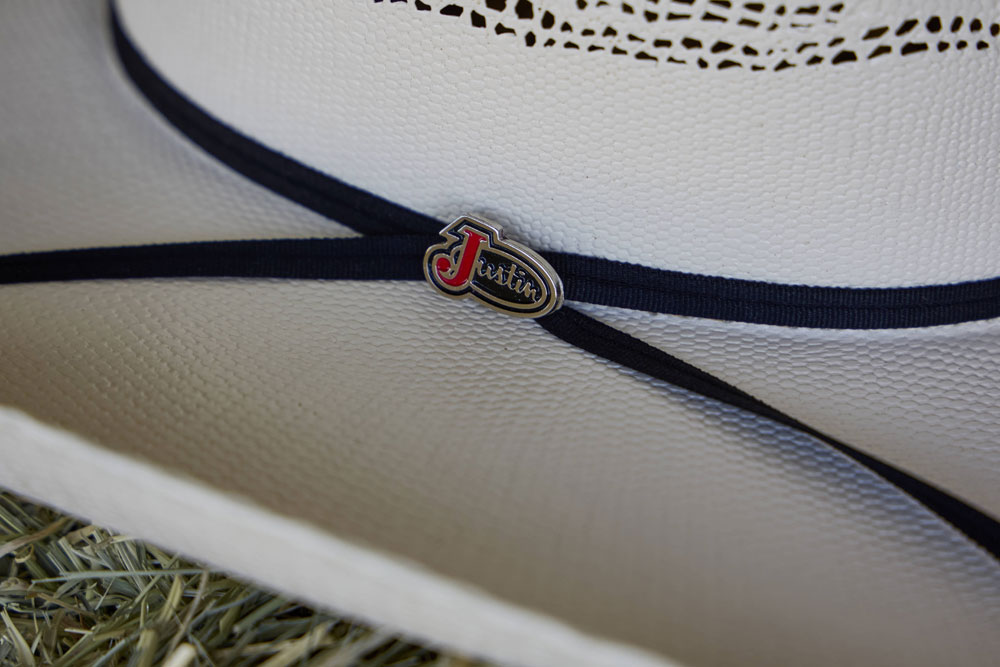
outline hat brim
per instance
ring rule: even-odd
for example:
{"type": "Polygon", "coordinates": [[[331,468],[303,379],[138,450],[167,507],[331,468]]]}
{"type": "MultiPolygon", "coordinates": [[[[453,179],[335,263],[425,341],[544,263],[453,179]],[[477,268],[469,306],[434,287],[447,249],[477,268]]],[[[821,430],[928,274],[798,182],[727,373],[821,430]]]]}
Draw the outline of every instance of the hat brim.
{"type": "MultiPolygon", "coordinates": [[[[469,304],[444,301],[420,284],[233,280],[146,280],[4,286],[0,292],[0,403],[32,416],[5,411],[0,420],[0,484],[238,572],[291,594],[479,655],[521,665],[636,665],[750,662],[856,662],[881,651],[906,664],[939,664],[959,655],[972,662],[1000,651],[993,627],[999,588],[995,561],[896,489],[802,434],[622,371],[529,325],[469,304]]],[[[6,252],[173,241],[346,235],[350,232],[233,174],[178,135],[136,94],[115,63],[103,1],[12,4],[0,8],[0,106],[5,126],[0,138],[0,242],[6,252]]],[[[666,316],[631,323],[643,336],[684,339],[698,323],[666,316]]],[[[994,321],[949,329],[955,340],[997,340],[994,321]]],[[[593,312],[628,325],[631,316],[593,307],[593,312]]]]}

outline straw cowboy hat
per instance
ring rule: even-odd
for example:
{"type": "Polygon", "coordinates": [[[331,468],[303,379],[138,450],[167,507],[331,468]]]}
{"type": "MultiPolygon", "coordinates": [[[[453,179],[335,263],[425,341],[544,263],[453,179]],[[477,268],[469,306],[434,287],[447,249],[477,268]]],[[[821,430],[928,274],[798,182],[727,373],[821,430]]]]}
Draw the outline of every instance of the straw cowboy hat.
{"type": "Polygon", "coordinates": [[[986,665],[1000,654],[1000,20],[996,2],[733,2],[713,0],[309,0],[282,3],[254,0],[13,0],[0,10],[0,485],[242,574],[292,595],[482,657],[517,665],[986,665]]]}

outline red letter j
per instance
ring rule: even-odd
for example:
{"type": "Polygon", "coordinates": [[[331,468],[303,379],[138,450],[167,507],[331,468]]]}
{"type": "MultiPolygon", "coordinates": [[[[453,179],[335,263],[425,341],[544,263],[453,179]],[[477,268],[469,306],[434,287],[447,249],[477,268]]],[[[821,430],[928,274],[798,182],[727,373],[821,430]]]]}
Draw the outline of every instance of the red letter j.
{"type": "Polygon", "coordinates": [[[486,241],[487,237],[467,227],[461,230],[466,236],[456,258],[457,270],[456,270],[449,257],[439,257],[435,263],[435,271],[437,279],[448,286],[457,287],[465,285],[471,278],[474,263],[479,254],[479,249],[482,243],[486,241]],[[453,276],[449,278],[445,275],[453,271],[455,272],[453,276]]]}

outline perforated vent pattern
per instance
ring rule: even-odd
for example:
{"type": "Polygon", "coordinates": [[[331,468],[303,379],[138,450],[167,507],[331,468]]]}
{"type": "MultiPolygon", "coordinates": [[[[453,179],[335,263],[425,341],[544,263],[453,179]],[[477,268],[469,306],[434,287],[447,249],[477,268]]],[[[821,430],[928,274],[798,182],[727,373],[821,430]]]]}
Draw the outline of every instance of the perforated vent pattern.
{"type": "Polygon", "coordinates": [[[564,49],[611,54],[643,61],[695,66],[704,69],[745,69],[753,71],[779,71],[792,68],[855,63],[860,61],[954,51],[975,52],[995,48],[1000,29],[998,17],[962,16],[953,11],[923,16],[871,17],[845,23],[849,2],[783,4],[770,2],[736,2],[729,0],[633,0],[624,3],[605,0],[576,0],[575,4],[533,0],[373,0],[382,5],[405,3],[419,11],[450,17],[505,39],[518,40],[526,47],[564,49]]]}

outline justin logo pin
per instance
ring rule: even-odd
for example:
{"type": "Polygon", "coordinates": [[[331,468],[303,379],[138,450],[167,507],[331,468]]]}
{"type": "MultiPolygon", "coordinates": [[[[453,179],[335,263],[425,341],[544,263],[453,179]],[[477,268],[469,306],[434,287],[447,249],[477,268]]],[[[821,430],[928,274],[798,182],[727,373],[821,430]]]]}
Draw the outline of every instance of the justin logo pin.
{"type": "Polygon", "coordinates": [[[462,216],[439,232],[445,240],[428,248],[424,257],[424,273],[429,283],[442,294],[457,299],[471,297],[496,310],[519,317],[538,318],[557,310],[563,303],[563,290],[561,281],[549,263],[528,247],[505,238],[502,228],[497,224],[469,216],[462,216]]]}

